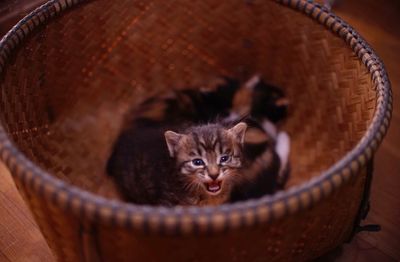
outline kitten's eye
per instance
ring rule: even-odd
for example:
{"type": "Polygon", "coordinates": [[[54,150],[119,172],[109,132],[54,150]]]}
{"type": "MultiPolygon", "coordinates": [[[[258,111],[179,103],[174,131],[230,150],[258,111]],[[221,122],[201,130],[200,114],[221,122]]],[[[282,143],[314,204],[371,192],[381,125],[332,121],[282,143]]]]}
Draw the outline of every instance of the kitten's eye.
{"type": "Polygon", "coordinates": [[[220,163],[223,163],[228,161],[230,157],[227,155],[223,156],[220,158],[220,163]]]}
{"type": "Polygon", "coordinates": [[[194,159],[193,161],[192,159],[192,164],[196,166],[204,166],[205,164],[203,160],[201,159],[194,159]]]}

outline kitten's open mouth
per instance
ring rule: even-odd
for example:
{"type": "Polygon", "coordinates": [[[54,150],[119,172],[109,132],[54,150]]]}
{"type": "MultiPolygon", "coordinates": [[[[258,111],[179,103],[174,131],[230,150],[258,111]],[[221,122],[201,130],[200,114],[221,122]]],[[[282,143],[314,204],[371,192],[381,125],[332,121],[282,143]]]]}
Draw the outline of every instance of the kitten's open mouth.
{"type": "Polygon", "coordinates": [[[221,190],[221,183],[222,185],[221,181],[212,181],[214,182],[206,183],[205,182],[205,186],[208,192],[212,194],[218,194],[221,190]]]}

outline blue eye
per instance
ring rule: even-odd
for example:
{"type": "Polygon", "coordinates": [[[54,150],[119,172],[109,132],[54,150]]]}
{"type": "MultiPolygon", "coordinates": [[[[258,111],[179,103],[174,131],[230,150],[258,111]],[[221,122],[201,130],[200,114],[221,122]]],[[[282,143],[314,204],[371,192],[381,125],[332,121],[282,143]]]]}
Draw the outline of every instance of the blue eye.
{"type": "Polygon", "coordinates": [[[196,159],[192,160],[193,165],[197,166],[201,166],[205,165],[204,161],[201,159],[196,159]]]}
{"type": "Polygon", "coordinates": [[[229,160],[229,156],[227,155],[223,156],[220,158],[220,163],[223,163],[228,161],[229,160]]]}

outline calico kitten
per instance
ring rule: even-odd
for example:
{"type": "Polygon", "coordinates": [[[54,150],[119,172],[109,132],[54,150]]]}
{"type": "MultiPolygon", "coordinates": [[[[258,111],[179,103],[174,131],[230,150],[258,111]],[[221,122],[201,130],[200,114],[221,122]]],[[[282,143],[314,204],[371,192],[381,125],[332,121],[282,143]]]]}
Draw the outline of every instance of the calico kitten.
{"type": "Polygon", "coordinates": [[[229,128],[224,127],[218,124],[209,124],[189,127],[181,132],[177,133],[159,125],[142,125],[138,122],[136,128],[125,130],[122,134],[115,147],[107,168],[108,173],[113,176],[122,193],[129,201],[139,204],[162,205],[170,206],[179,205],[215,205],[227,202],[230,198],[232,192],[243,180],[239,171],[242,166],[243,156],[242,151],[245,131],[247,126],[244,122],[229,128]]]}
{"type": "Polygon", "coordinates": [[[172,90],[158,96],[154,96],[147,99],[140,105],[138,110],[131,112],[131,114],[158,121],[171,122],[188,122],[199,124],[210,122],[216,122],[220,121],[227,122],[239,121],[250,116],[260,123],[267,119],[274,125],[278,124],[286,118],[288,109],[288,100],[282,90],[265,82],[259,75],[255,75],[243,84],[237,80],[227,77],[220,77],[215,80],[213,86],[194,89],[172,90]]]}
{"type": "Polygon", "coordinates": [[[235,88],[234,94],[232,97],[232,105],[229,109],[229,119],[236,119],[240,117],[249,116],[260,123],[267,120],[275,125],[279,124],[287,117],[289,102],[284,93],[281,89],[273,85],[266,83],[259,75],[255,75],[238,88],[235,88]]]}
{"type": "MultiPolygon", "coordinates": [[[[279,127],[286,118],[288,113],[289,100],[285,96],[284,92],[279,88],[267,83],[258,75],[254,75],[239,88],[235,92],[229,116],[221,120],[231,122],[240,121],[244,121],[249,125],[248,136],[252,133],[256,133],[258,137],[266,137],[266,141],[263,143],[258,142],[253,145],[247,143],[247,152],[252,154],[254,159],[253,166],[258,166],[258,172],[256,176],[250,175],[254,178],[250,185],[254,185],[253,188],[248,187],[248,191],[254,192],[254,198],[266,194],[270,194],[279,189],[283,189],[289,176],[290,170],[289,160],[290,148],[290,139],[287,133],[279,130],[279,127]],[[261,184],[263,188],[257,189],[261,184]],[[273,160],[269,157],[272,153],[273,160]],[[278,170],[273,169],[278,166],[278,170]]],[[[246,194],[250,199],[251,194],[246,194]]]]}

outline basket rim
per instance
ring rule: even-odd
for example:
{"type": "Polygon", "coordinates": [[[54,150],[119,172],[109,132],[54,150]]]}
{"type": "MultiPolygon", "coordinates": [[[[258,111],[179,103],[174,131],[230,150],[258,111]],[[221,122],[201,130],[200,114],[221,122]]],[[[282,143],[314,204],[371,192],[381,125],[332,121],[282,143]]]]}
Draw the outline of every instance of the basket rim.
{"type": "MultiPolygon", "coordinates": [[[[275,194],[256,199],[213,207],[155,207],[121,202],[105,198],[62,181],[39,167],[30,160],[15,146],[2,125],[0,125],[0,157],[10,170],[15,179],[48,202],[59,207],[66,212],[70,212],[79,217],[102,224],[122,227],[147,233],[168,234],[205,234],[221,232],[231,229],[251,226],[262,223],[269,223],[309,208],[330,195],[358,173],[373,156],[387,131],[391,119],[392,103],[391,86],[383,63],[364,39],[349,25],[322,5],[306,0],[269,0],[301,12],[328,29],[347,43],[361,62],[366,66],[372,78],[376,92],[376,107],[372,120],[363,136],[354,148],[327,170],[310,180],[275,194]]],[[[34,29],[69,9],[90,0],[52,0],[39,7],[17,23],[0,41],[0,75],[4,72],[7,62],[15,50],[34,29]]]]}

